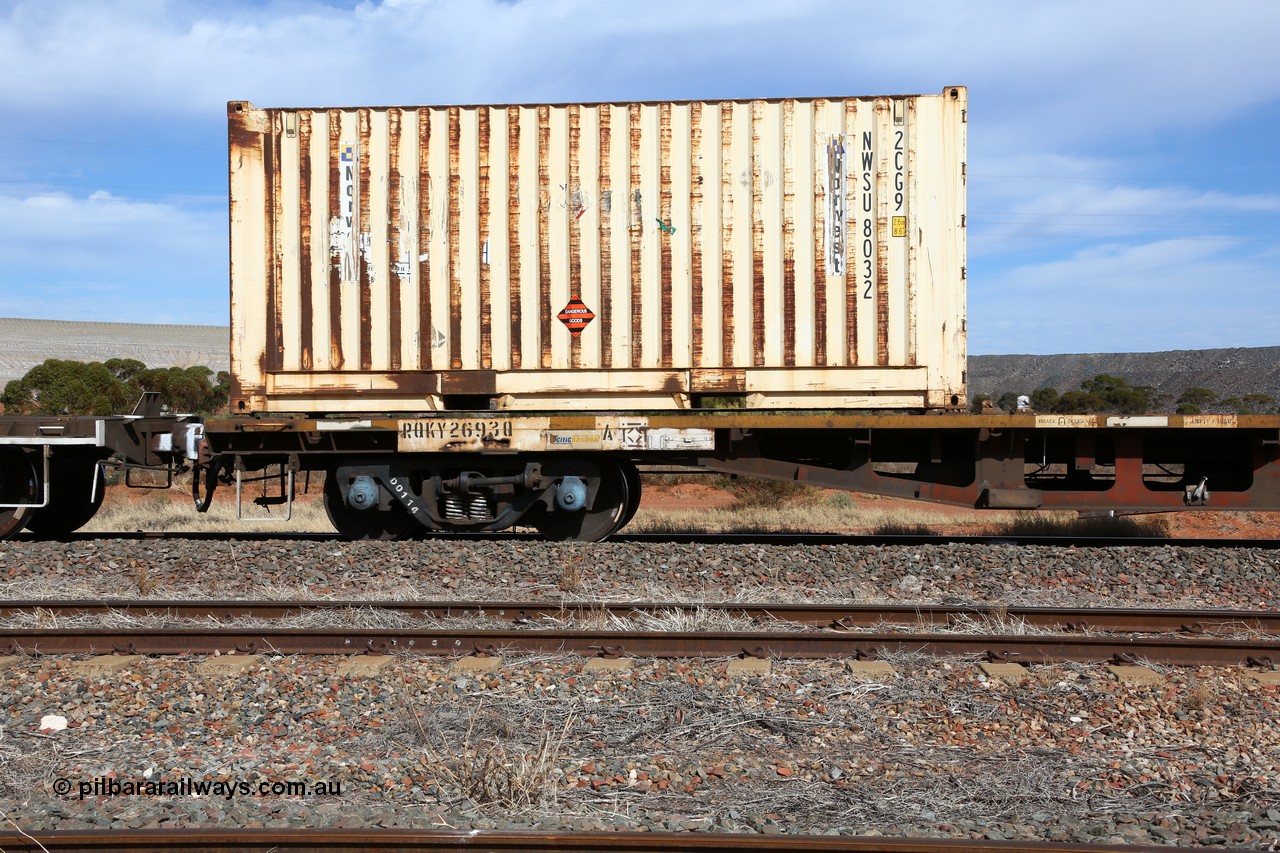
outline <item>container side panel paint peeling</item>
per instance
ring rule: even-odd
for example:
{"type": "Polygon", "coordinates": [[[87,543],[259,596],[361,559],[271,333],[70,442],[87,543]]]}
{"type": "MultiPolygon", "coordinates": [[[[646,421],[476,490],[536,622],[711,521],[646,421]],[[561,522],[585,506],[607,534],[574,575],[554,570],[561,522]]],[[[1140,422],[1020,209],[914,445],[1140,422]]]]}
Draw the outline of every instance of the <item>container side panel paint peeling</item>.
{"type": "Polygon", "coordinates": [[[948,86],[940,95],[704,102],[259,109],[243,101],[228,104],[234,412],[404,412],[470,408],[680,409],[707,405],[706,398],[732,396],[755,408],[955,408],[965,401],[965,88],[948,86]]]}

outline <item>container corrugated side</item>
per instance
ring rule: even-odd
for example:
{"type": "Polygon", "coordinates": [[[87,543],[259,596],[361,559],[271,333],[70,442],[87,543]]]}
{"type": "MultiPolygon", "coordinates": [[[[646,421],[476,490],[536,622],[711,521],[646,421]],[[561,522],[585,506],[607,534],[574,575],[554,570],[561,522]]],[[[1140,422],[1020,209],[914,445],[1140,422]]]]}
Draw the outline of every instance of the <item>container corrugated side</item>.
{"type": "Polygon", "coordinates": [[[247,102],[229,103],[233,411],[425,411],[488,396],[498,408],[656,409],[685,407],[705,395],[743,395],[749,406],[772,408],[938,408],[963,404],[965,395],[965,88],[951,86],[938,95],[664,103],[260,109],[247,102]]]}

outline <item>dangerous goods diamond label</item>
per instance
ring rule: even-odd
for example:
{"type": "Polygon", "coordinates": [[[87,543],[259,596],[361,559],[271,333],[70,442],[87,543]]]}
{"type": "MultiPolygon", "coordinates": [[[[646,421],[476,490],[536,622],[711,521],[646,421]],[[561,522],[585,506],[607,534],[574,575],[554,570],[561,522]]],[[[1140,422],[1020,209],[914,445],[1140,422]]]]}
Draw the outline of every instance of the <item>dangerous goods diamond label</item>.
{"type": "Polygon", "coordinates": [[[575,294],[557,316],[560,321],[566,326],[574,337],[578,337],[590,322],[595,318],[595,314],[575,294]]]}

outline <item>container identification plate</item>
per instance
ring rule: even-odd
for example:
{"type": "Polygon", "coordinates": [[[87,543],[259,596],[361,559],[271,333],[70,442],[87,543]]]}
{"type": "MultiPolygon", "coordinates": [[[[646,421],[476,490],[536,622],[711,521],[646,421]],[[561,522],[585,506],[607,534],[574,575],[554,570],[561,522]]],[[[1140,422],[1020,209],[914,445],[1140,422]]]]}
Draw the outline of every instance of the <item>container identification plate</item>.
{"type": "Polygon", "coordinates": [[[709,450],[714,448],[714,429],[650,428],[648,417],[597,416],[593,428],[553,426],[551,417],[503,417],[490,418],[424,418],[397,421],[397,449],[402,452],[478,452],[623,450],[636,451],[709,450]]]}

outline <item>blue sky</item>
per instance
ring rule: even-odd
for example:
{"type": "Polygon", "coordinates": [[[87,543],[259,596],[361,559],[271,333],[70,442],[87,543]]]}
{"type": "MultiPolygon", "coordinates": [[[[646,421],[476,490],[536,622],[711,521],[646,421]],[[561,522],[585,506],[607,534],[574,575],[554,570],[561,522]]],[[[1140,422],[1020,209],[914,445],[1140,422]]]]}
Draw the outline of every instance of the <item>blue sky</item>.
{"type": "Polygon", "coordinates": [[[244,99],[262,106],[303,106],[723,98],[940,92],[949,83],[969,86],[969,332],[971,354],[1131,351],[1280,344],[1280,3],[1268,0],[1072,2],[861,2],[643,0],[389,0],[355,3],[278,0],[207,3],[166,0],[0,0],[0,55],[7,59],[0,128],[0,317],[210,324],[227,323],[225,102],[244,99]]]}

